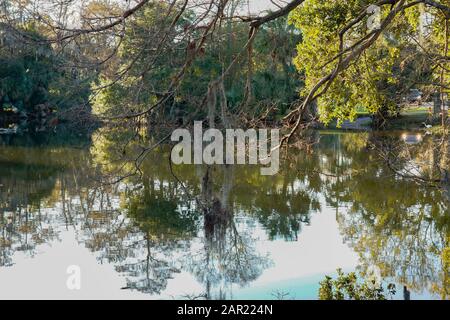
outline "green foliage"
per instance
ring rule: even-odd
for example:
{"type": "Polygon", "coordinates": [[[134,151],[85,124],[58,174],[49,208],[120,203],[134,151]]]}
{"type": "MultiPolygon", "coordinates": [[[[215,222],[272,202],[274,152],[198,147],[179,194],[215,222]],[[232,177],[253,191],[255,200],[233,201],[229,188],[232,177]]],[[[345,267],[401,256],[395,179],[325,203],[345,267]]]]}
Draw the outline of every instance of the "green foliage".
{"type": "MultiPolygon", "coordinates": [[[[450,247],[446,247],[443,251],[442,255],[442,259],[444,274],[444,284],[443,288],[444,288],[441,293],[442,298],[447,300],[450,296],[450,247]]],[[[450,242],[449,240],[448,238],[447,242],[450,242]]]]}
{"type": "MultiPolygon", "coordinates": [[[[149,40],[149,34],[158,34],[157,30],[164,29],[173,17],[161,17],[161,12],[166,10],[165,3],[147,7],[137,13],[129,21],[129,28],[119,52],[118,65],[113,65],[115,72],[107,69],[95,85],[106,88],[94,96],[93,110],[97,114],[116,115],[143,111],[160,99],[198,44],[192,40],[201,38],[201,31],[194,31],[190,38],[177,39],[177,32],[169,32],[167,36],[177,46],[165,46],[158,55],[140,53],[142,49],[152,52],[159,39],[149,40]],[[123,70],[127,70],[125,76],[116,81],[117,77],[123,70]]],[[[173,96],[165,102],[161,112],[165,119],[177,118],[191,114],[205,115],[206,110],[199,110],[211,82],[216,80],[242,50],[248,40],[248,26],[243,23],[228,22],[216,29],[215,38],[204,43],[197,57],[185,72],[182,79],[173,96]]],[[[253,46],[252,91],[253,101],[258,103],[267,102],[283,104],[282,113],[288,104],[297,98],[299,83],[295,68],[292,62],[295,45],[300,41],[300,36],[292,26],[287,26],[287,19],[280,19],[261,28],[253,46]]],[[[229,110],[234,111],[239,107],[244,99],[248,68],[248,59],[244,55],[230,72],[224,82],[225,94],[229,110]]],[[[185,28],[198,18],[195,12],[187,11],[176,24],[176,29],[185,28]]],[[[258,113],[266,110],[257,110],[258,113]]]]}
{"type": "MultiPolygon", "coordinates": [[[[385,31],[380,38],[343,71],[339,74],[326,93],[318,99],[318,103],[321,120],[325,123],[329,123],[333,119],[337,119],[339,124],[348,119],[354,121],[358,109],[362,107],[372,114],[378,114],[386,117],[398,115],[402,99],[417,83],[423,83],[429,81],[431,76],[431,70],[424,53],[412,39],[419,36],[417,28],[419,21],[418,6],[405,10],[385,31]]],[[[305,73],[306,79],[306,84],[302,94],[306,95],[323,77],[331,73],[336,67],[337,59],[329,63],[339,52],[339,33],[347,24],[358,16],[373,1],[361,0],[339,1],[313,0],[308,0],[291,14],[290,22],[302,32],[303,40],[297,47],[298,54],[294,61],[298,70],[305,73]]],[[[356,42],[369,32],[366,18],[346,33],[344,41],[347,47],[356,42]]],[[[385,5],[381,12],[383,18],[387,16],[388,9],[385,5]]]]}
{"type": "Polygon", "coordinates": [[[20,30],[21,35],[0,27],[0,41],[2,45],[0,49],[0,110],[15,110],[29,113],[35,112],[40,105],[45,105],[55,110],[68,108],[86,102],[88,86],[80,84],[74,75],[59,67],[66,62],[64,58],[56,54],[51,46],[45,42],[45,38],[40,34],[34,24],[27,24],[20,30]]]}
{"type": "Polygon", "coordinates": [[[296,44],[301,41],[301,34],[291,25],[287,23],[287,18],[280,18],[269,23],[262,28],[255,40],[255,61],[257,61],[257,69],[253,77],[255,99],[279,102],[281,114],[284,114],[289,103],[298,99],[298,89],[304,84],[295,76],[296,70],[293,60],[296,44]]]}
{"type": "Polygon", "coordinates": [[[347,158],[352,159],[351,163],[340,167],[341,173],[351,170],[352,174],[329,186],[336,194],[336,204],[350,203],[349,212],[338,214],[337,221],[349,247],[355,250],[359,257],[359,269],[363,275],[368,275],[374,266],[378,269],[382,278],[389,278],[415,292],[427,291],[437,295],[448,296],[448,282],[449,270],[445,263],[445,252],[448,247],[450,219],[448,198],[443,190],[431,188],[426,184],[417,184],[407,179],[401,179],[396,175],[392,176],[392,166],[405,169],[412,161],[422,164],[418,169],[424,178],[438,177],[440,171],[425,164],[439,163],[440,154],[444,155],[449,152],[445,144],[440,145],[442,137],[427,137],[421,144],[410,146],[402,142],[400,135],[367,135],[364,142],[363,136],[356,134],[347,134],[342,137],[342,150],[347,158]],[[388,159],[384,158],[386,150],[394,150],[388,159]],[[366,153],[368,149],[378,150],[366,153]],[[386,161],[391,167],[385,166],[386,161]]]}
{"type": "MultiPolygon", "coordinates": [[[[28,48],[21,42],[14,41],[5,34],[2,42],[6,45],[1,47],[0,56],[0,105],[5,108],[14,107],[23,111],[27,111],[31,109],[36,105],[44,103],[48,97],[48,87],[53,75],[53,67],[48,55],[51,48],[42,46],[39,50],[33,51],[28,48]]],[[[27,31],[28,36],[38,36],[33,31],[27,31]]]]}
{"type": "MultiPolygon", "coordinates": [[[[335,280],[327,275],[324,280],[320,283],[319,296],[319,300],[385,300],[387,299],[383,285],[377,284],[375,280],[367,281],[361,283],[355,273],[344,274],[341,269],[337,269],[338,276],[335,280]]],[[[395,285],[389,284],[387,287],[387,293],[392,296],[396,293],[395,285]]]]}

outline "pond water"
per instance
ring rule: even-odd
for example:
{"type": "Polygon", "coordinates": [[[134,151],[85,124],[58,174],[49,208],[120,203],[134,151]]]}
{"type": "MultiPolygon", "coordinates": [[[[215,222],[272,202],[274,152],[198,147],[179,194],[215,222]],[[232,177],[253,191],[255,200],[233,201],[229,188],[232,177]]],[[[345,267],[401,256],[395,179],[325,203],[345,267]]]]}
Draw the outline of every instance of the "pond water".
{"type": "Polygon", "coordinates": [[[39,298],[172,299],[176,298],[239,299],[317,299],[319,283],[327,275],[334,275],[337,269],[379,274],[385,283],[395,283],[399,293],[393,298],[402,299],[403,285],[410,290],[412,299],[434,299],[449,298],[449,269],[450,215],[448,189],[434,187],[394,172],[382,160],[373,144],[409,153],[410,161],[399,162],[402,170],[433,174],[435,139],[418,133],[392,133],[388,134],[325,132],[315,132],[308,150],[292,150],[282,160],[280,174],[264,178],[254,166],[205,167],[201,166],[169,166],[169,148],[160,147],[149,153],[142,163],[139,176],[124,173],[133,169],[133,155],[117,147],[117,136],[104,134],[99,130],[87,144],[61,143],[39,138],[0,135],[0,298],[39,298]],[[67,284],[71,265],[81,272],[80,290],[70,290],[67,284]],[[104,184],[105,177],[114,177],[114,183],[104,184]]]}

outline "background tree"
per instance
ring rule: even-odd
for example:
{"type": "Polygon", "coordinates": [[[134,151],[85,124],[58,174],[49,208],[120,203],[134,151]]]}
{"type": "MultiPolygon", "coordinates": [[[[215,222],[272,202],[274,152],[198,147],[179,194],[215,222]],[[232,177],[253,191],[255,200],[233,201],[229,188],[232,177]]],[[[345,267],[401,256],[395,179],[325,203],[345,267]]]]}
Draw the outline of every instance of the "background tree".
{"type": "MultiPolygon", "coordinates": [[[[354,120],[358,111],[365,109],[376,116],[380,125],[387,118],[397,116],[405,104],[404,100],[409,94],[411,88],[424,88],[423,84],[432,82],[434,66],[428,58],[428,52],[422,46],[433,47],[434,43],[432,34],[426,30],[443,26],[441,22],[433,21],[428,24],[420,10],[421,5],[403,9],[401,14],[390,23],[383,33],[372,45],[362,52],[338,74],[333,82],[328,85],[328,89],[318,100],[320,119],[326,123],[335,118],[340,123],[347,119],[354,120]]],[[[302,32],[303,40],[297,47],[298,55],[295,60],[297,68],[305,73],[306,83],[303,95],[307,94],[319,80],[334,70],[333,58],[339,55],[341,51],[340,33],[350,21],[355,21],[371,2],[358,0],[352,1],[337,1],[307,0],[290,15],[290,21],[302,32]]],[[[372,31],[370,22],[371,16],[367,15],[362,21],[347,31],[344,46],[346,48],[357,42],[372,31]]],[[[389,11],[386,7],[380,7],[380,18],[386,17],[389,11]]],[[[428,15],[441,15],[437,10],[427,9],[428,15]]]]}

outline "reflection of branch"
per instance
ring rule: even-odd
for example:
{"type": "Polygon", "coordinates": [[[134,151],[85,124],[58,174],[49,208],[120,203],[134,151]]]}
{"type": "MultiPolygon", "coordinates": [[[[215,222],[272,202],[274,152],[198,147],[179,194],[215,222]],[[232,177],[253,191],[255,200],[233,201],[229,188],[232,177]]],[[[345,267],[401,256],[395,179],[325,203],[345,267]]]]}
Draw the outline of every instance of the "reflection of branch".
{"type": "Polygon", "coordinates": [[[169,166],[170,172],[171,174],[174,178],[181,186],[184,191],[186,196],[192,200],[193,198],[197,204],[197,205],[201,205],[201,204],[197,197],[195,197],[191,196],[189,191],[183,181],[181,181],[175,173],[173,169],[173,165],[172,164],[173,162],[171,158],[172,152],[175,145],[173,145],[170,151],[169,156],[169,166]]]}
{"type": "Polygon", "coordinates": [[[429,179],[413,174],[408,170],[409,174],[402,173],[406,170],[405,169],[401,170],[396,168],[391,159],[397,159],[399,155],[395,153],[389,151],[385,151],[381,148],[377,148],[374,144],[374,149],[378,151],[378,155],[382,158],[389,169],[397,175],[403,178],[408,179],[415,180],[416,182],[427,183],[433,187],[438,187],[437,183],[438,184],[442,182],[440,179],[429,179]]]}

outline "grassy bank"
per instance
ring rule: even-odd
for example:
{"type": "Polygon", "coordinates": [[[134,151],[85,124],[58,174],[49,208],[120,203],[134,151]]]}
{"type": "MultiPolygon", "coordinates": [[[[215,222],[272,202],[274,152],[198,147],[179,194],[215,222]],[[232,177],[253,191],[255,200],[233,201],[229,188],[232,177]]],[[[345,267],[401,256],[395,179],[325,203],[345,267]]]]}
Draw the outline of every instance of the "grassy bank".
{"type": "MultiPolygon", "coordinates": [[[[427,125],[432,125],[434,126],[428,130],[436,133],[442,133],[443,129],[439,119],[435,120],[433,124],[430,118],[429,110],[429,106],[421,106],[419,107],[412,107],[405,110],[396,118],[389,119],[386,123],[384,129],[389,130],[410,130],[425,129],[427,125]]],[[[355,122],[359,122],[362,126],[362,130],[371,128],[372,122],[369,118],[372,118],[372,115],[364,111],[360,111],[357,115],[355,122]]],[[[323,129],[340,130],[350,130],[345,124],[340,128],[337,127],[337,122],[333,121],[323,129]]]]}

